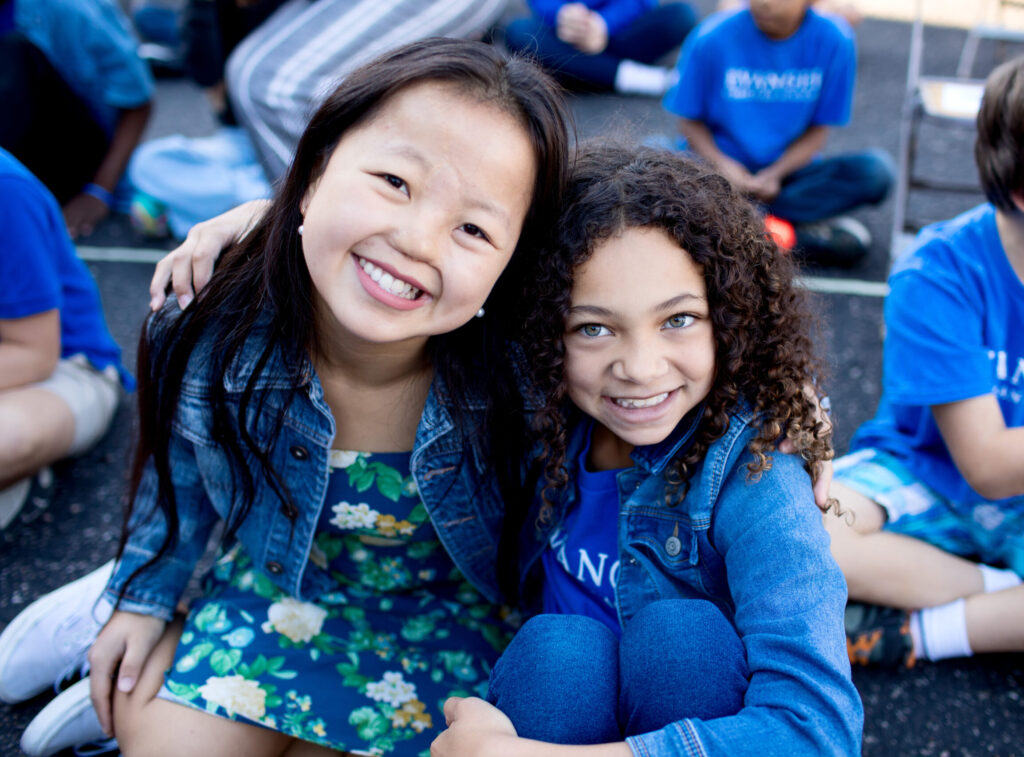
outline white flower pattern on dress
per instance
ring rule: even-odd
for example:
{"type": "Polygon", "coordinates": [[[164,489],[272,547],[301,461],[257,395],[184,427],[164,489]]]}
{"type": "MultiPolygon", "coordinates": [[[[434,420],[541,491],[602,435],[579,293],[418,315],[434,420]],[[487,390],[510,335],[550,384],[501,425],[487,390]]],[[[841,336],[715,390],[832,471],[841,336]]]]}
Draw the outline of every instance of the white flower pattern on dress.
{"type": "Polygon", "coordinates": [[[334,469],[338,470],[347,468],[355,462],[361,454],[365,457],[369,457],[368,453],[360,453],[356,451],[344,450],[338,450],[332,449],[329,453],[329,465],[334,469]]]}
{"type": "Polygon", "coordinates": [[[266,693],[255,680],[249,680],[238,674],[224,677],[209,677],[204,685],[199,687],[199,694],[208,702],[224,708],[229,715],[239,714],[253,720],[260,720],[265,714],[266,693]]]}
{"type": "Polygon", "coordinates": [[[375,701],[382,701],[396,708],[416,698],[416,688],[414,684],[404,680],[402,672],[385,672],[381,681],[371,682],[366,685],[366,695],[375,701]]]}
{"type": "Polygon", "coordinates": [[[331,507],[335,515],[330,520],[331,525],[343,530],[368,529],[374,527],[380,514],[377,510],[370,508],[368,504],[364,503],[353,505],[348,502],[343,501],[331,507]]]}
{"type": "Polygon", "coordinates": [[[291,597],[284,597],[271,605],[268,609],[268,621],[262,625],[262,630],[267,633],[275,631],[285,636],[293,642],[298,643],[307,643],[322,630],[323,623],[327,616],[327,611],[313,603],[306,603],[291,597]]]}
{"type": "Polygon", "coordinates": [[[327,571],[336,582],[329,592],[301,601],[277,586],[238,544],[223,552],[210,575],[202,610],[191,615],[164,685],[193,707],[240,718],[244,716],[289,736],[350,754],[374,757],[425,753],[442,720],[440,705],[450,695],[483,694],[490,663],[508,637],[499,616],[468,585],[430,529],[429,517],[408,471],[409,454],[373,455],[340,451],[333,455],[328,491],[309,556],[310,564],[327,571]],[[470,639],[479,638],[494,648],[494,654],[464,651],[470,639]],[[334,668],[333,683],[314,678],[309,671],[334,668]],[[422,539],[403,545],[422,531],[422,539]]]}

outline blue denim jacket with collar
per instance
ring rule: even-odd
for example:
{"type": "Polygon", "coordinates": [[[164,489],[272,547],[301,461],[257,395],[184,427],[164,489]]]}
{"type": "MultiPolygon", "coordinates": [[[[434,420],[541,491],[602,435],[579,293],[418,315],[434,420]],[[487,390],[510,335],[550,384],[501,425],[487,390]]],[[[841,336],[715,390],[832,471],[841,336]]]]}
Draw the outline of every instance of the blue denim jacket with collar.
{"type": "MultiPolygon", "coordinates": [[[[712,445],[694,473],[685,500],[671,507],[664,503],[664,473],[669,462],[691,442],[700,412],[690,414],[665,442],[633,450],[634,467],[618,473],[620,512],[618,534],[620,567],[615,591],[619,621],[624,627],[643,606],[660,599],[698,598],[712,601],[734,625],[745,647],[750,679],[743,710],[732,716],[709,720],[683,719],[652,733],[629,737],[627,742],[636,757],[679,755],[753,755],[757,757],[860,754],[863,713],[860,697],[851,681],[844,634],[845,580],[831,556],[820,510],[815,505],[809,478],[797,457],[775,453],[772,466],[756,481],[748,478],[745,464],[753,459],[747,448],[756,433],[750,412],[740,409],[731,414],[729,431],[712,445]]],[[[563,491],[555,515],[544,529],[527,528],[522,544],[524,579],[536,580],[549,535],[571,508],[576,490],[570,486],[563,491]]],[[[590,419],[577,425],[571,432],[567,460],[576,461],[591,432],[590,419]]],[[[680,643],[685,643],[685,629],[681,629],[680,643]]]]}
{"type": "MultiPolygon", "coordinates": [[[[316,527],[325,499],[329,474],[328,460],[335,427],[318,378],[310,365],[307,383],[286,408],[280,434],[269,453],[273,467],[286,482],[299,513],[293,522],[255,461],[250,466],[256,490],[251,507],[236,536],[250,556],[279,587],[299,599],[310,599],[330,589],[334,582],[310,557],[316,527]]],[[[467,398],[450,399],[443,381],[435,376],[417,429],[410,468],[437,534],[463,575],[491,602],[500,602],[496,563],[503,508],[495,477],[481,454],[478,435],[463,436],[445,405],[457,400],[479,434],[483,425],[484,403],[467,398]]],[[[170,466],[180,520],[173,549],[131,581],[119,607],[124,610],[170,619],[218,520],[226,518],[242,491],[233,485],[229,457],[211,438],[212,418],[206,374],[212,347],[203,341],[193,351],[181,390],[170,445],[170,466]]],[[[132,532],[105,595],[115,602],[129,576],[156,554],[166,534],[165,519],[157,506],[157,475],[151,460],[146,466],[134,503],[132,532]]],[[[276,411],[290,400],[289,380],[279,354],[273,354],[261,374],[248,413],[249,426],[268,439],[276,411]]],[[[228,400],[235,410],[263,348],[262,336],[254,331],[225,375],[224,384],[228,400]]]]}

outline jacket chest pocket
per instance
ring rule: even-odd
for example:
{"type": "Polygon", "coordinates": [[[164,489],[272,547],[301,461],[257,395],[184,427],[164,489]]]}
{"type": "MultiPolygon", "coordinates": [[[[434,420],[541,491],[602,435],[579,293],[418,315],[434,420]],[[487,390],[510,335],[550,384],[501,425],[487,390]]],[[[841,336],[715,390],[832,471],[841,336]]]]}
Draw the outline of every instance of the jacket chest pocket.
{"type": "Polygon", "coordinates": [[[699,560],[699,552],[696,535],[688,518],[667,510],[637,515],[631,520],[628,538],[629,546],[647,561],[652,562],[672,574],[681,574],[697,567],[699,560]]]}

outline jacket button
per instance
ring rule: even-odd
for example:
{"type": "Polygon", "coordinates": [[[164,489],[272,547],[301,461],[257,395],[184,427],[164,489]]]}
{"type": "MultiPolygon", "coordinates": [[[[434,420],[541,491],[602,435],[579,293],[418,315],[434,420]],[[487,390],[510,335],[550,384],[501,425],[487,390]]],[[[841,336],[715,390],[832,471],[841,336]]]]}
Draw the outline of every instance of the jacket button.
{"type": "Polygon", "coordinates": [[[679,538],[675,536],[669,536],[665,543],[665,552],[671,557],[677,556],[681,550],[681,542],[679,538]]]}
{"type": "Polygon", "coordinates": [[[274,575],[279,575],[284,572],[284,568],[279,562],[275,561],[270,561],[265,566],[268,572],[274,575]]]}
{"type": "Polygon", "coordinates": [[[300,460],[305,460],[310,456],[306,448],[301,446],[296,445],[290,448],[290,453],[295,459],[300,460]]]}

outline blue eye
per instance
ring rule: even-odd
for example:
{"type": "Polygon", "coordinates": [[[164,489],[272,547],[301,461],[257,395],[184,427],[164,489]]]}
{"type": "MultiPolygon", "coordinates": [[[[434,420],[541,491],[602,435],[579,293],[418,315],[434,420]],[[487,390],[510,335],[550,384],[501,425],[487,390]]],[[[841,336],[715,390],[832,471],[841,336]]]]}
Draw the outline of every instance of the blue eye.
{"type": "Polygon", "coordinates": [[[577,328],[578,332],[587,337],[598,337],[607,335],[611,333],[606,327],[599,324],[585,324],[577,328]]]}
{"type": "Polygon", "coordinates": [[[685,314],[676,314],[665,321],[665,327],[671,329],[678,329],[687,327],[695,320],[694,316],[685,314]]]}

